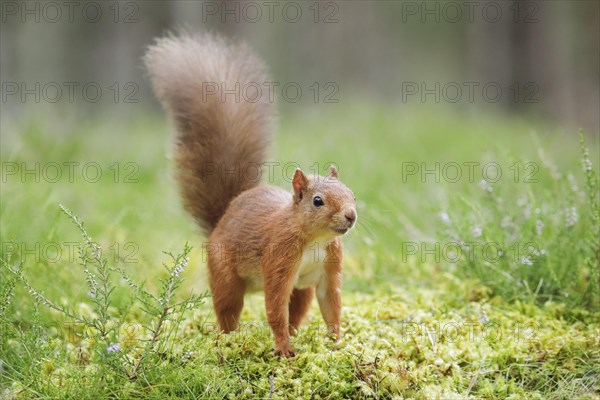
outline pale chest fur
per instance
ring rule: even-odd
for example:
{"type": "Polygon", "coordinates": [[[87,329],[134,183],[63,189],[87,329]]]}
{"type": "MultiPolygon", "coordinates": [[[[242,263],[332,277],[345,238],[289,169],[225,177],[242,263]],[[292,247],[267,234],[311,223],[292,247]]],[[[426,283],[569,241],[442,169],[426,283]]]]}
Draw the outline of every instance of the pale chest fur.
{"type": "Polygon", "coordinates": [[[331,241],[316,241],[307,246],[304,250],[300,259],[298,270],[294,278],[294,287],[300,289],[318,285],[321,281],[325,274],[324,262],[327,254],[327,247],[331,241]]]}
{"type": "MultiPolygon", "coordinates": [[[[325,273],[324,262],[327,255],[327,247],[334,239],[328,238],[315,241],[308,245],[304,250],[299,260],[296,272],[293,279],[293,287],[300,289],[315,286],[319,289],[324,280],[325,273]]],[[[259,259],[254,263],[250,264],[238,269],[239,276],[244,279],[246,286],[246,290],[253,292],[256,291],[264,290],[264,283],[259,259]]]]}

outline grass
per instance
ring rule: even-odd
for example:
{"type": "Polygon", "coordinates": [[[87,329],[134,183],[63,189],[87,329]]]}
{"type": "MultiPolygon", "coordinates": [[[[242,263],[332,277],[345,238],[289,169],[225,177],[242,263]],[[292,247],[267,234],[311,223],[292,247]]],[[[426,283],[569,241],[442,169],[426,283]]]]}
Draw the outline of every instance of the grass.
{"type": "Polygon", "coordinates": [[[339,165],[341,178],[358,196],[360,225],[346,237],[342,342],[335,345],[326,334],[316,305],[293,344],[300,354],[292,360],[275,358],[261,294],[247,296],[242,329],[231,336],[217,333],[207,291],[200,235],[180,206],[168,156],[168,122],[146,115],[123,124],[42,124],[38,121],[6,126],[3,131],[2,170],[0,325],[2,330],[0,361],[2,396],[8,398],[415,398],[419,399],[480,398],[599,398],[598,204],[597,167],[588,161],[598,159],[597,134],[586,138],[589,155],[582,158],[577,132],[532,132],[528,122],[491,116],[465,117],[442,112],[435,115],[384,108],[347,106],[329,113],[304,112],[284,116],[274,149],[275,175],[262,179],[287,188],[283,166],[292,161],[307,169],[324,170],[332,160],[339,165]],[[55,180],[54,163],[59,164],[62,176],[55,180]],[[72,175],[64,162],[74,162],[72,175]],[[36,171],[22,176],[24,168],[36,171]],[[503,171],[497,180],[493,169],[503,171]]]}

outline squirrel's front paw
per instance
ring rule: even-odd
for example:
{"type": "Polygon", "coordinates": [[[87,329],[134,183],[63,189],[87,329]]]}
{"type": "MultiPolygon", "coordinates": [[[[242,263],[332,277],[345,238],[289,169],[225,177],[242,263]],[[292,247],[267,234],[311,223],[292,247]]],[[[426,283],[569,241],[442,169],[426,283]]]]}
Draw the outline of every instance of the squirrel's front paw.
{"type": "Polygon", "coordinates": [[[275,349],[275,354],[280,357],[290,358],[295,356],[296,354],[292,348],[288,345],[284,346],[282,346],[275,349]]]}
{"type": "Polygon", "coordinates": [[[329,328],[328,331],[328,336],[332,338],[335,343],[339,342],[341,338],[341,334],[340,332],[339,325],[335,325],[335,326],[329,328]]]}

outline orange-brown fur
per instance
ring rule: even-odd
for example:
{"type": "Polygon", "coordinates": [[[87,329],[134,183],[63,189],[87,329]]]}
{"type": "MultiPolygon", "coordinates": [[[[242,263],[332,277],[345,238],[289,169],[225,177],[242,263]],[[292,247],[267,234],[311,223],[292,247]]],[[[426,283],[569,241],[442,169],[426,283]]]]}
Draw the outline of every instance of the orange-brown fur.
{"type": "Polygon", "coordinates": [[[269,142],[273,113],[271,105],[262,100],[256,103],[242,101],[230,103],[202,96],[202,82],[266,82],[263,64],[243,46],[234,45],[212,35],[188,36],[161,38],[147,53],[146,62],[158,97],[174,117],[178,131],[176,158],[182,195],[185,207],[209,236],[207,246],[209,275],[214,307],[220,328],[227,333],[238,327],[245,291],[264,289],[268,321],[274,333],[277,354],[288,357],[294,355],[289,336],[297,331],[315,295],[329,332],[339,336],[341,307],[342,235],[352,228],[357,218],[354,195],[338,178],[337,168],[331,167],[328,176],[307,177],[300,169],[296,170],[292,183],[293,193],[271,186],[259,186],[242,175],[226,174],[207,175],[205,167],[208,163],[218,163],[229,170],[263,163],[269,142]],[[318,195],[323,204],[315,200],[318,195]]]}

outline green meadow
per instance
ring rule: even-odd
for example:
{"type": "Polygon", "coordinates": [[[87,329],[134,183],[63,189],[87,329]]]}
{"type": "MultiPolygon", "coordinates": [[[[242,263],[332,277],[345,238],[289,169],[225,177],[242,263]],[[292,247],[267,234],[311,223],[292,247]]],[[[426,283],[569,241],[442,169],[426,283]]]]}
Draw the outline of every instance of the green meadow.
{"type": "Polygon", "coordinates": [[[331,162],[338,164],[341,180],[357,194],[359,223],[345,238],[342,339],[338,344],[328,337],[315,301],[304,327],[292,342],[299,355],[288,360],[275,357],[261,293],[247,295],[240,331],[225,336],[216,329],[206,277],[203,238],[181,206],[170,160],[173,127],[163,114],[132,116],[121,122],[105,122],[96,117],[76,124],[34,118],[3,126],[2,171],[0,322],[0,397],[8,399],[167,399],[174,398],[431,399],[600,399],[600,347],[598,145],[598,132],[566,131],[539,123],[536,131],[528,121],[496,115],[414,111],[360,104],[328,109],[282,110],[268,170],[263,170],[262,182],[292,189],[288,178],[296,165],[323,174],[331,162]]]}

